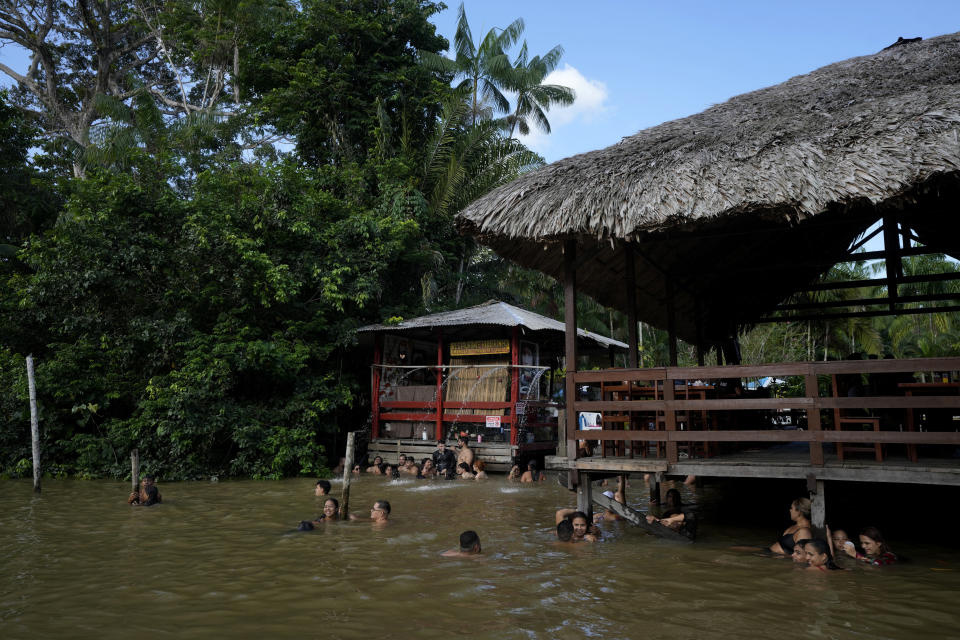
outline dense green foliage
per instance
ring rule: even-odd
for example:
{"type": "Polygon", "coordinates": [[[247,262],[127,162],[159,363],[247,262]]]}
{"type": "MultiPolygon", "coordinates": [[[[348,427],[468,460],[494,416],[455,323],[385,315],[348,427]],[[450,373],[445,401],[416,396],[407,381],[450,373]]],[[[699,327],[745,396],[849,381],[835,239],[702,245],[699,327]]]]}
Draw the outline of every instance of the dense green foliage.
{"type": "MultiPolygon", "coordinates": [[[[146,38],[143,51],[164,52],[122,84],[97,83],[96,59],[62,61],[55,79],[64,94],[84,97],[51,110],[25,80],[12,101],[0,100],[0,161],[4,203],[0,231],[0,470],[14,474],[29,469],[29,423],[24,356],[35,355],[44,465],[48,472],[94,477],[126,475],[130,448],[139,448],[143,469],[169,479],[221,475],[268,478],[323,473],[340,431],[362,426],[369,412],[368,367],[356,346],[356,326],[480,301],[498,294],[503,261],[479,259],[476,244],[456,233],[451,218],[465,203],[541,161],[491,119],[468,123],[464,96],[449,84],[452,76],[421,64],[423,54],[439,54],[447,45],[427,19],[443,6],[427,1],[251,0],[240,2],[117,3],[110,18],[120,33],[93,46],[97,31],[75,11],[106,9],[105,3],[55,5],[70,34],[62,50],[122,63],[132,52],[113,51],[135,37],[146,38]],[[62,126],[84,121],[83,132],[62,126]]],[[[105,78],[118,70],[98,68],[105,78]]]]}

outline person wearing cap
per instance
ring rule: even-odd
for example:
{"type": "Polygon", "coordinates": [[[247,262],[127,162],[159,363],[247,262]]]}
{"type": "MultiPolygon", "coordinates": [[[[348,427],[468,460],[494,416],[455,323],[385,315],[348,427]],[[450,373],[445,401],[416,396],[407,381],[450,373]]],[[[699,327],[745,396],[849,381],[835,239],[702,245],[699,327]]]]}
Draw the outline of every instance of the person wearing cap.
{"type": "Polygon", "coordinates": [[[478,535],[475,531],[467,530],[460,534],[459,541],[459,549],[451,549],[444,552],[440,555],[447,557],[474,556],[482,553],[480,540],[478,535]]]}
{"type": "Polygon", "coordinates": [[[446,443],[442,440],[438,440],[437,445],[437,449],[433,452],[432,457],[435,469],[438,476],[450,478],[455,476],[457,463],[455,454],[450,450],[446,448],[446,443]]]}

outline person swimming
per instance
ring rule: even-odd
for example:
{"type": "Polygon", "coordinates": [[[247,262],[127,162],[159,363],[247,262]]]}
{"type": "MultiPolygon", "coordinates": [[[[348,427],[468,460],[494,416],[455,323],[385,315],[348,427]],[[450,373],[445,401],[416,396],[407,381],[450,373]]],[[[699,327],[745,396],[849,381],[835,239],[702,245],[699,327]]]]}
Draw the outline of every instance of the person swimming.
{"type": "Polygon", "coordinates": [[[135,506],[152,506],[162,502],[162,497],[155,485],[155,478],[151,475],[146,475],[141,482],[141,488],[137,491],[133,491],[128,498],[128,504],[135,506]]]}
{"type": "Polygon", "coordinates": [[[442,553],[441,555],[447,557],[472,556],[477,555],[482,553],[480,540],[478,534],[472,530],[468,530],[461,533],[459,539],[459,549],[451,549],[442,553]]]}
{"type": "Polygon", "coordinates": [[[889,546],[881,533],[876,527],[868,526],[861,531],[859,536],[863,553],[858,552],[853,545],[845,545],[844,550],[851,557],[875,566],[886,566],[895,563],[898,559],[889,546]]]}
{"type": "Polygon", "coordinates": [[[798,539],[813,539],[810,519],[811,511],[811,501],[807,498],[798,498],[791,503],[789,514],[794,524],[787,528],[779,540],[769,547],[771,552],[783,555],[791,555],[798,539]]]}
{"type": "MultiPolygon", "coordinates": [[[[830,570],[839,570],[839,568],[835,563],[829,549],[829,544],[826,540],[818,539],[814,539],[807,541],[804,545],[804,554],[808,563],[808,570],[824,572],[830,570]]],[[[796,547],[801,546],[798,540],[796,547]]]]}

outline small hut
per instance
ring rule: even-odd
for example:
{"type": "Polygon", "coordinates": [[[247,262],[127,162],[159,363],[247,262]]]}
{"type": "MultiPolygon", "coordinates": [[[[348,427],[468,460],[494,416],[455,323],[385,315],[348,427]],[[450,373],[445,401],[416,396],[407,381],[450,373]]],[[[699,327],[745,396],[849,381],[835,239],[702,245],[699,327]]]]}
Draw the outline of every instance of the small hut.
{"type": "MultiPolygon", "coordinates": [[[[563,388],[555,373],[564,366],[565,328],[563,323],[503,302],[491,301],[477,306],[410,319],[396,324],[379,324],[360,327],[359,334],[373,341],[372,390],[372,438],[369,452],[391,460],[403,453],[420,457],[430,455],[437,440],[455,441],[459,436],[467,436],[479,450],[479,455],[495,469],[504,469],[517,459],[543,458],[556,452],[559,429],[563,424],[563,388]]],[[[582,356],[601,360],[610,367],[614,353],[626,350],[624,343],[578,328],[577,340],[582,356]]]]}

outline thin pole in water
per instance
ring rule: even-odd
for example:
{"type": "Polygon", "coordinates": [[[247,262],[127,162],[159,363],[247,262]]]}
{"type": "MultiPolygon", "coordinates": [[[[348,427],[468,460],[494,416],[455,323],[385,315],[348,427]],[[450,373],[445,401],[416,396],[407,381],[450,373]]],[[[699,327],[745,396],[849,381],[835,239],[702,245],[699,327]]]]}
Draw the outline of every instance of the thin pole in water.
{"type": "Polygon", "coordinates": [[[340,502],[340,516],[343,520],[349,518],[349,497],[355,454],[355,432],[353,431],[347,433],[347,437],[343,475],[343,479],[342,492],[340,502]]]}
{"type": "Polygon", "coordinates": [[[31,415],[31,426],[33,469],[34,491],[38,493],[41,491],[40,476],[40,459],[39,430],[33,357],[32,354],[26,357],[26,362],[28,379],[29,399],[31,415]]]}
{"type": "Polygon", "coordinates": [[[138,449],[134,448],[131,452],[131,476],[132,492],[138,492],[139,468],[139,456],[138,449]]]}

